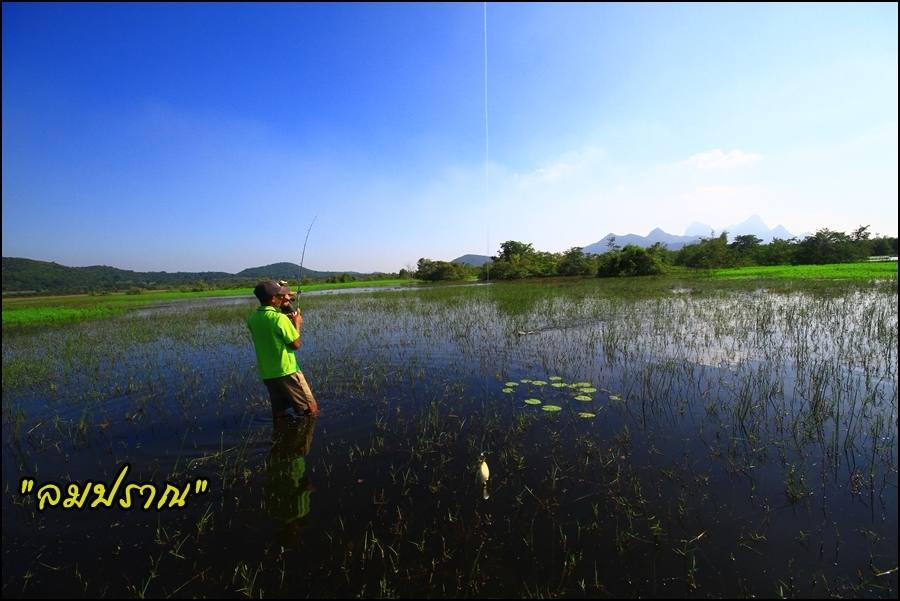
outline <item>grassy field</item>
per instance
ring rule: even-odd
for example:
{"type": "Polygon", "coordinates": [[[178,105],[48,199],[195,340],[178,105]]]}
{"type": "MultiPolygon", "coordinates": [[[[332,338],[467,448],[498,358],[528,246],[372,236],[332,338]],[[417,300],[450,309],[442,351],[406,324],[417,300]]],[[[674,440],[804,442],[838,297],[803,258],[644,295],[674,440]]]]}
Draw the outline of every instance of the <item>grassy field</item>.
{"type": "Polygon", "coordinates": [[[866,279],[897,278],[898,266],[897,262],[867,262],[863,263],[854,263],[819,265],[800,265],[792,266],[788,265],[747,267],[711,270],[708,275],[721,279],[750,278],[805,279],[866,279]]]}
{"type": "MultiPolygon", "coordinates": [[[[229,288],[203,291],[148,291],[137,294],[121,292],[122,293],[68,295],[4,298],[2,302],[2,327],[49,323],[61,323],[120,315],[129,310],[143,307],[161,302],[216,297],[234,297],[243,296],[252,297],[252,288],[229,288]]],[[[417,280],[401,279],[386,279],[384,280],[313,284],[299,287],[302,292],[360,287],[416,286],[422,283],[417,280]]]]}

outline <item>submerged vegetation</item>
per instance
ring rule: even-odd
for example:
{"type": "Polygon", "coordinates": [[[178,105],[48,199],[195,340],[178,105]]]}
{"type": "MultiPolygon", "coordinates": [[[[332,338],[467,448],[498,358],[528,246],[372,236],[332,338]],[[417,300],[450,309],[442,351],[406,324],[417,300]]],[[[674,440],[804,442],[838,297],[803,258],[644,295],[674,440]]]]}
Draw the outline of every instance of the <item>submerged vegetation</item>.
{"type": "Polygon", "coordinates": [[[302,298],[305,344],[297,355],[324,412],[315,425],[273,432],[265,389],[257,379],[244,321],[254,302],[175,304],[43,330],[4,326],[3,358],[4,530],[4,595],[176,596],[487,597],[620,596],[856,596],[897,598],[897,279],[893,278],[747,280],[724,277],[575,279],[302,298]],[[19,479],[109,482],[127,461],[136,480],[181,483],[207,478],[209,491],[175,512],[37,510],[34,496],[19,494],[19,479]],[[482,453],[491,477],[479,479],[482,453]]]}
{"type": "MultiPolygon", "coordinates": [[[[149,291],[79,295],[3,298],[2,328],[22,326],[36,326],[123,315],[130,310],[153,305],[165,301],[184,301],[194,299],[225,297],[252,298],[252,288],[225,288],[214,290],[192,291],[149,291]]],[[[897,263],[877,263],[867,262],[827,265],[749,267],[698,271],[673,268],[668,269],[669,275],[651,283],[643,282],[633,284],[594,284],[578,278],[548,281],[538,283],[575,289],[594,286],[609,287],[611,292],[622,289],[652,290],[663,289],[667,286],[687,286],[695,279],[715,279],[719,280],[746,279],[760,282],[762,286],[773,284],[765,280],[806,280],[799,286],[820,288],[835,280],[897,280],[897,263]]],[[[292,282],[293,287],[307,293],[351,288],[404,287],[422,285],[423,281],[411,279],[383,279],[381,280],[304,284],[298,287],[292,282]]],[[[437,270],[430,273],[441,273],[435,262],[427,262],[428,268],[437,270]]],[[[775,287],[783,287],[785,283],[777,283],[775,287]]]]}

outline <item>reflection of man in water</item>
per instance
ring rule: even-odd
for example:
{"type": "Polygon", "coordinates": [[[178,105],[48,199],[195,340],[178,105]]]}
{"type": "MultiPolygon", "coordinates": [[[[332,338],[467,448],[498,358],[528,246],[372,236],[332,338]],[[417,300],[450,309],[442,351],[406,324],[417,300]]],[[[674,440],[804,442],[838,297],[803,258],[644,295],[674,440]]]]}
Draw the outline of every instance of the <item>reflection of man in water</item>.
{"type": "Polygon", "coordinates": [[[313,491],[307,472],[306,456],[310,450],[316,418],[311,416],[298,419],[281,418],[275,420],[273,428],[273,444],[266,462],[266,508],[269,515],[279,522],[279,542],[283,547],[298,542],[301,529],[310,510],[310,498],[313,491]]]}

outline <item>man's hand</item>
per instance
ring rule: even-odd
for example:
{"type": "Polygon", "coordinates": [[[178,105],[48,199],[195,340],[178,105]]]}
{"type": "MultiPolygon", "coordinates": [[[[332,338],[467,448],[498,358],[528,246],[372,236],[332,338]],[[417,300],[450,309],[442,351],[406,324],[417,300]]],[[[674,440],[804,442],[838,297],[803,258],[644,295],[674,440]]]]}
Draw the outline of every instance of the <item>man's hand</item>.
{"type": "Polygon", "coordinates": [[[300,349],[301,340],[299,335],[302,323],[302,317],[298,308],[292,313],[288,315],[292,320],[295,327],[298,333],[297,339],[288,345],[293,349],[296,350],[300,349]]]}

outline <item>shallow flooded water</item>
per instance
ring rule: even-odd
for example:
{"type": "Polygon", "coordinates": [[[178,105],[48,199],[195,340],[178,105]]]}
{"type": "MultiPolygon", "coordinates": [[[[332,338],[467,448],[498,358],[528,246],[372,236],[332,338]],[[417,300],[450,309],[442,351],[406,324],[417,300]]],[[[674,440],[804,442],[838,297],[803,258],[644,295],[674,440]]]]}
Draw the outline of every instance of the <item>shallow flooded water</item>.
{"type": "Polygon", "coordinates": [[[317,420],[274,425],[244,322],[254,304],[211,304],[7,336],[3,343],[3,550],[5,595],[187,596],[514,596],[897,596],[897,290],[854,289],[828,294],[680,289],[637,295],[505,285],[474,288],[303,298],[304,330],[299,360],[323,411],[317,420]],[[85,482],[104,483],[106,494],[128,464],[121,483],[154,484],[158,493],[149,509],[142,509],[150,489],[131,488],[131,508],[123,509],[121,492],[109,506],[89,507],[100,494],[83,494],[85,482]],[[167,483],[188,491],[183,506],[157,507],[167,483]],[[50,481],[61,486],[58,504],[36,491],[50,481]],[[481,452],[491,470],[486,485],[477,477],[481,452]],[[33,489],[22,493],[22,478],[33,480],[33,489]]]}

